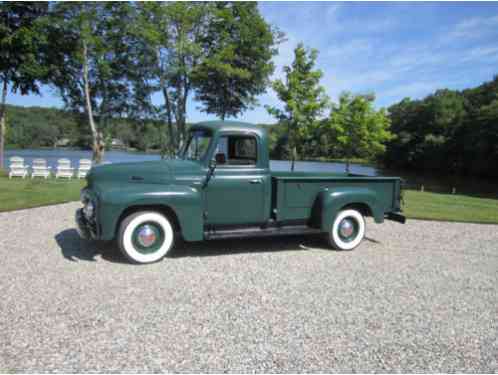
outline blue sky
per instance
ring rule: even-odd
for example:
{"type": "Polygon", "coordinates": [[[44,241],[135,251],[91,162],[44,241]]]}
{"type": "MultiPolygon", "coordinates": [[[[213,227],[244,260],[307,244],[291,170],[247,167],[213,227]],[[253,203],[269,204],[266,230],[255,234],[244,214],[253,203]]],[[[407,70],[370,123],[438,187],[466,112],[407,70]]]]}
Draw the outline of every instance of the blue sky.
{"type": "MultiPolygon", "coordinates": [[[[258,5],[265,19],[286,33],[287,40],[279,46],[279,55],[275,57],[276,70],[273,77],[282,77],[282,67],[292,62],[293,48],[300,42],[319,50],[317,65],[324,73],[322,84],[334,102],[342,91],[348,90],[354,93],[375,92],[377,107],[387,106],[406,97],[421,98],[439,88],[461,89],[478,85],[498,74],[498,3],[461,2],[429,3],[402,3],[276,2],[263,2],[258,5]]],[[[42,96],[24,96],[9,94],[7,103],[27,106],[62,106],[61,100],[54,95],[49,87],[43,87],[42,96]]],[[[281,105],[270,88],[267,93],[259,97],[259,106],[239,116],[241,120],[252,122],[274,122],[264,108],[264,104],[281,105]]],[[[188,122],[194,122],[215,118],[198,110],[199,103],[189,100],[188,122]]],[[[158,95],[154,100],[162,99],[158,95]]]]}

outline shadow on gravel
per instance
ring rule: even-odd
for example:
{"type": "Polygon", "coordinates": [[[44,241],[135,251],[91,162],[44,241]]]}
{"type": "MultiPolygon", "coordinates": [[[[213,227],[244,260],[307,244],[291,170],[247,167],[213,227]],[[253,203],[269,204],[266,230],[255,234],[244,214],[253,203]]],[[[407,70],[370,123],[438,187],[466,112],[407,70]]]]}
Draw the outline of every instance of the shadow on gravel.
{"type": "MultiPolygon", "coordinates": [[[[296,251],[323,250],[329,251],[327,244],[323,237],[318,235],[308,235],[304,236],[280,236],[261,238],[248,238],[217,240],[197,242],[186,242],[179,240],[169,257],[170,258],[218,256],[233,254],[296,251]]],[[[75,262],[80,261],[97,261],[96,257],[100,255],[104,260],[117,263],[128,263],[121,253],[115,242],[91,241],[81,240],[75,228],[62,231],[54,237],[65,259],[75,262]]]]}
{"type": "Polygon", "coordinates": [[[75,262],[80,261],[97,261],[96,256],[99,255],[105,260],[118,263],[127,263],[117,247],[113,242],[95,241],[88,241],[81,239],[75,228],[62,231],[55,236],[56,241],[61,250],[62,254],[67,260],[75,262]]]}
{"type": "Polygon", "coordinates": [[[303,236],[279,236],[260,238],[245,238],[233,239],[215,240],[199,242],[181,242],[174,248],[170,258],[194,257],[221,256],[231,254],[256,253],[294,251],[303,251],[319,249],[322,250],[328,250],[325,242],[321,236],[313,235],[307,235],[303,236]]]}
{"type": "Polygon", "coordinates": [[[372,238],[366,236],[365,235],[364,240],[367,241],[377,244],[381,244],[381,242],[372,238]]]}

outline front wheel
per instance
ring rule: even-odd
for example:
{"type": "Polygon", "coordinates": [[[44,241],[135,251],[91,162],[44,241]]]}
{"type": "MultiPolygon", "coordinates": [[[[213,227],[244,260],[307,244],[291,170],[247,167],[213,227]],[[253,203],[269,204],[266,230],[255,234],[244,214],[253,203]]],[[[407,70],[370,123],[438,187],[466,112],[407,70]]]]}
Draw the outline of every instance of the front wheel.
{"type": "Polygon", "coordinates": [[[330,244],[334,249],[341,250],[352,250],[360,244],[365,234],[365,221],[363,215],[358,211],[354,209],[347,209],[339,212],[333,222],[332,227],[328,235],[330,244]]]}
{"type": "Polygon", "coordinates": [[[120,226],[118,237],[119,246],[124,256],[133,263],[145,264],[155,262],[160,260],[168,254],[172,248],[174,243],[174,231],[170,220],[166,217],[159,213],[150,211],[142,211],[130,215],[123,220],[120,226]]]}

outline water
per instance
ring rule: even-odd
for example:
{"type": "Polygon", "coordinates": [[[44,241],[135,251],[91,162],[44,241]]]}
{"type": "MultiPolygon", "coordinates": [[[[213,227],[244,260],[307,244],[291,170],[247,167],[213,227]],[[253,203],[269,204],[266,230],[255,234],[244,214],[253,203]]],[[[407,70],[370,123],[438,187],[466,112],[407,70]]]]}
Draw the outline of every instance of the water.
{"type": "MultiPolygon", "coordinates": [[[[414,172],[386,170],[369,165],[351,164],[351,173],[372,176],[399,176],[403,178],[407,186],[412,189],[420,190],[423,184],[425,191],[429,191],[445,193],[450,193],[455,189],[456,193],[494,198],[498,198],[498,182],[469,177],[453,176],[446,176],[439,174],[423,174],[414,172]]],[[[26,164],[31,165],[33,158],[44,158],[54,170],[60,157],[70,159],[73,167],[77,167],[81,158],[91,159],[93,153],[89,150],[45,149],[21,149],[19,150],[7,150],[5,153],[6,165],[9,157],[20,156],[24,158],[26,164]]],[[[160,155],[138,152],[116,151],[106,151],[104,161],[112,163],[135,162],[154,160],[160,160],[160,155]]],[[[295,171],[328,172],[344,172],[346,166],[342,163],[314,162],[302,162],[298,161],[295,165],[295,171]]],[[[290,171],[290,162],[286,161],[272,160],[270,166],[272,170],[285,171],[290,171]]]]}
{"type": "MultiPolygon", "coordinates": [[[[8,159],[13,156],[19,156],[25,159],[25,164],[31,165],[34,158],[42,158],[46,160],[48,165],[54,169],[57,165],[57,159],[64,158],[71,160],[72,167],[77,167],[80,159],[92,159],[92,150],[79,150],[57,149],[17,149],[15,150],[5,150],[5,162],[8,166],[8,159]]],[[[105,161],[112,163],[135,162],[160,159],[160,155],[135,152],[117,151],[109,151],[105,153],[105,161]]]]}
{"type": "MultiPolygon", "coordinates": [[[[9,157],[18,156],[25,158],[25,164],[31,165],[33,159],[40,158],[47,160],[48,165],[55,169],[58,159],[65,158],[71,160],[73,167],[77,167],[80,159],[92,159],[92,151],[88,150],[47,149],[22,149],[18,150],[6,150],[5,155],[6,164],[9,157]]],[[[103,155],[106,162],[114,163],[135,162],[154,160],[160,160],[160,155],[137,152],[115,151],[108,151],[103,155]]],[[[344,164],[340,163],[310,162],[296,162],[294,170],[299,171],[332,172],[344,172],[345,168],[344,164]]],[[[352,173],[364,174],[374,176],[378,174],[377,168],[370,166],[352,164],[351,169],[352,173]]],[[[271,160],[270,165],[271,169],[279,171],[286,171],[290,170],[290,161],[271,160]]]]}

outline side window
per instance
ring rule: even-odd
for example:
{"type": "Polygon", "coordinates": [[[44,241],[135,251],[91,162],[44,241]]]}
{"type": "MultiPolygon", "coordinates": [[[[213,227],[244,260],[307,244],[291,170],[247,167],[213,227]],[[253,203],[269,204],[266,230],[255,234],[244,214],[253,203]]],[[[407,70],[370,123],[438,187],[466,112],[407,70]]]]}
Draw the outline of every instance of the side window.
{"type": "Polygon", "coordinates": [[[215,153],[217,162],[222,165],[231,166],[254,166],[257,162],[257,141],[255,137],[251,136],[237,136],[224,136],[220,137],[215,153]]]}

